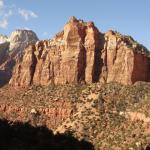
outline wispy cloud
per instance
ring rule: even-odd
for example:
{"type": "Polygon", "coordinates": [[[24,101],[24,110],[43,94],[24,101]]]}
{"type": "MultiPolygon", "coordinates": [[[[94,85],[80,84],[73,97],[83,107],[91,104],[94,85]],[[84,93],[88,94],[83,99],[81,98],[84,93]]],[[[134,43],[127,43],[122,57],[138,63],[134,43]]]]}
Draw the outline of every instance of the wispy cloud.
{"type": "Polygon", "coordinates": [[[17,8],[17,6],[13,5],[10,6],[9,4],[9,6],[4,3],[5,2],[4,0],[0,0],[0,28],[6,29],[7,28],[9,24],[9,20],[11,16],[14,16],[19,15],[25,19],[25,21],[27,21],[32,18],[37,18],[38,16],[36,13],[30,10],[23,9],[21,8],[17,8]]]}
{"type": "Polygon", "coordinates": [[[39,16],[37,14],[32,11],[24,9],[19,8],[18,11],[19,14],[27,21],[31,18],[37,18],[39,16]]]}
{"type": "Polygon", "coordinates": [[[3,0],[0,0],[0,9],[4,7],[4,3],[3,0]]]}
{"type": "Polygon", "coordinates": [[[8,24],[8,17],[13,13],[9,11],[7,12],[5,12],[5,8],[4,1],[2,0],[0,0],[0,18],[1,16],[0,23],[0,28],[4,28],[3,29],[7,28],[8,24]]]}
{"type": "Polygon", "coordinates": [[[3,20],[0,20],[0,28],[6,29],[8,25],[8,21],[5,17],[3,20]]]}

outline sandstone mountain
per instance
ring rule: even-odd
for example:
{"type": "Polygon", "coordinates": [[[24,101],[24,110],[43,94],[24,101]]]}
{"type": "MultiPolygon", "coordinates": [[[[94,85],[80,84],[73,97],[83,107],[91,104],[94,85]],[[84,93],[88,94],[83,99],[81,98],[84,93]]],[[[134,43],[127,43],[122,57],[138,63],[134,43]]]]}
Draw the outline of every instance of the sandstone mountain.
{"type": "Polygon", "coordinates": [[[8,37],[1,35],[0,38],[0,85],[2,85],[9,82],[9,81],[12,76],[12,72],[13,68],[19,59],[21,59],[23,55],[24,51],[24,50],[28,45],[33,44],[37,41],[38,41],[38,39],[36,35],[33,31],[29,30],[20,30],[20,29],[11,33],[10,37],[8,37]]]}
{"type": "Polygon", "coordinates": [[[17,50],[16,51],[20,50],[24,50],[29,44],[33,44],[38,41],[38,39],[36,35],[33,31],[29,30],[25,30],[19,29],[11,33],[11,34],[9,38],[10,44],[9,51],[13,51],[17,50]]]}
{"type": "Polygon", "coordinates": [[[137,43],[133,38],[129,36],[125,36],[115,31],[109,31],[105,33],[101,33],[95,26],[93,22],[83,22],[82,20],[78,20],[74,17],[71,17],[70,19],[64,27],[63,31],[59,33],[51,40],[39,41],[35,44],[30,46],[25,49],[25,53],[22,60],[15,65],[12,77],[9,83],[14,86],[27,86],[33,84],[38,85],[61,84],[86,83],[101,82],[108,83],[114,81],[124,84],[132,84],[138,81],[150,81],[150,62],[149,53],[147,49],[143,46],[137,43]]]}
{"type": "Polygon", "coordinates": [[[47,40],[39,41],[36,35],[33,31],[25,30],[18,30],[12,33],[10,37],[0,36],[0,129],[0,145],[1,149],[39,150],[48,149],[56,150],[68,149],[65,147],[59,147],[59,142],[70,149],[81,150],[149,150],[150,146],[150,83],[146,81],[150,81],[150,53],[145,47],[135,41],[132,37],[123,35],[115,31],[111,30],[105,33],[101,33],[95,26],[93,22],[87,22],[71,17],[62,31],[57,34],[53,39],[47,40]],[[60,132],[64,135],[71,135],[80,141],[74,147],[62,137],[60,137],[60,132]],[[91,148],[83,148],[81,144],[84,140],[93,145],[91,148]],[[51,129],[55,133],[54,138],[48,136],[51,129]],[[56,145],[55,149],[50,146],[56,145]]]}

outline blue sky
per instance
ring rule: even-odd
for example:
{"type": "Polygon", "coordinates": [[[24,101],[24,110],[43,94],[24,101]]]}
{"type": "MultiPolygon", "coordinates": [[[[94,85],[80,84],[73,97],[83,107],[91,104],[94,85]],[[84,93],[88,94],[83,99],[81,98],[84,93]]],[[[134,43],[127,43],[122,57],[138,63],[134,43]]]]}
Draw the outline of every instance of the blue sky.
{"type": "Polygon", "coordinates": [[[56,33],[62,30],[64,25],[68,20],[70,16],[75,16],[80,19],[87,21],[94,21],[95,25],[98,27],[101,32],[105,32],[110,29],[116,30],[124,34],[130,35],[136,40],[147,47],[150,50],[150,0],[71,0],[12,0],[0,0],[0,33],[8,35],[13,31],[18,28],[27,28],[31,29],[36,32],[40,39],[45,39],[53,37],[56,33]]]}

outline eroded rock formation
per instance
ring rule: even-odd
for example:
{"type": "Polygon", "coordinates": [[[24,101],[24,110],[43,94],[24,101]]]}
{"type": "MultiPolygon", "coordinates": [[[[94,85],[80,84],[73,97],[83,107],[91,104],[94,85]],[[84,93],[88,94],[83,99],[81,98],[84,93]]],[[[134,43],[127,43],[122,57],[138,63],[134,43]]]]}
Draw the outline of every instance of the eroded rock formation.
{"type": "Polygon", "coordinates": [[[38,39],[36,35],[33,31],[27,30],[17,30],[11,33],[10,37],[8,37],[0,35],[0,86],[2,86],[7,83],[8,83],[10,79],[12,76],[12,72],[13,68],[17,62],[21,59],[22,59],[23,53],[24,55],[24,50],[27,46],[31,44],[35,44],[35,43],[38,39]]]}
{"type": "Polygon", "coordinates": [[[10,44],[9,51],[17,51],[24,50],[24,48],[25,48],[30,44],[34,44],[37,40],[38,42],[38,38],[34,32],[30,30],[19,29],[11,33],[11,34],[9,38],[10,44]]]}
{"type": "Polygon", "coordinates": [[[104,50],[102,53],[102,57],[104,61],[104,66],[103,66],[105,73],[103,74],[102,72],[102,77],[104,74],[104,78],[107,83],[115,81],[124,84],[131,84],[136,82],[137,81],[149,81],[150,79],[149,75],[150,71],[150,58],[148,57],[149,53],[143,46],[139,44],[135,41],[129,36],[122,36],[122,35],[118,33],[113,31],[108,31],[110,32],[105,33],[105,43],[104,50]]]}
{"type": "Polygon", "coordinates": [[[31,83],[38,84],[47,85],[52,83],[56,84],[75,83],[81,82],[83,81],[88,82],[92,82],[96,79],[93,78],[97,75],[96,68],[96,62],[98,59],[101,48],[101,36],[102,36],[93,23],[86,23],[77,20],[73,17],[64,27],[64,31],[57,34],[55,38],[49,41],[42,41],[38,42],[33,46],[28,47],[25,51],[25,54],[21,63],[17,65],[15,72],[14,70],[14,75],[10,82],[12,84],[24,86],[25,85],[30,85],[31,83]]]}
{"type": "Polygon", "coordinates": [[[115,81],[124,84],[131,84],[137,81],[149,81],[150,79],[149,75],[150,65],[150,58],[148,57],[149,53],[146,48],[139,44],[130,37],[128,36],[124,36],[117,32],[111,31],[111,30],[104,34],[100,32],[95,26],[93,22],[83,22],[82,20],[78,20],[74,17],[71,17],[69,21],[65,26],[63,31],[59,33],[51,40],[39,41],[35,44],[31,45],[25,49],[25,54],[23,55],[23,59],[19,60],[15,66],[12,78],[11,77],[10,83],[11,85],[20,86],[28,86],[32,84],[38,85],[61,84],[68,84],[79,83],[86,82],[84,83],[101,82],[110,82],[115,81]]]}

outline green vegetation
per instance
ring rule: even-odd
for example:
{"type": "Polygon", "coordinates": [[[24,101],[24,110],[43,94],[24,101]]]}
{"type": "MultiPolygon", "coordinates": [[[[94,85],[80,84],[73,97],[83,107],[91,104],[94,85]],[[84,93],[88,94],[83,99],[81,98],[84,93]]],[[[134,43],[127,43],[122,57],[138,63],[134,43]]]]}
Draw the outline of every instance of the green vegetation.
{"type": "Polygon", "coordinates": [[[120,84],[116,83],[111,83],[103,85],[99,84],[100,83],[95,84],[87,85],[87,87],[83,89],[80,95],[80,100],[77,107],[77,113],[64,123],[64,127],[66,131],[70,130],[73,131],[74,136],[80,139],[85,139],[93,143],[96,150],[127,150],[143,150],[150,142],[150,133],[146,131],[150,131],[149,124],[144,122],[143,120],[137,119],[133,120],[132,116],[128,116],[128,112],[139,112],[143,114],[148,116],[150,107],[150,95],[149,93],[150,89],[150,85],[146,83],[140,82],[132,86],[124,86],[120,84]],[[98,96],[92,97],[93,94],[98,96]]]}
{"type": "MultiPolygon", "coordinates": [[[[145,150],[146,146],[150,144],[150,124],[144,120],[150,118],[150,84],[143,82],[138,82],[133,85],[122,85],[117,83],[113,83],[105,84],[95,83],[88,85],[85,84],[81,85],[61,85],[45,87],[39,86],[34,86],[29,88],[22,91],[20,89],[17,93],[12,93],[7,91],[7,87],[4,94],[1,89],[0,92],[2,98],[4,103],[15,104],[18,106],[23,105],[31,111],[32,105],[37,110],[41,108],[54,108],[58,109],[63,103],[63,108],[74,110],[71,116],[65,120],[61,120],[54,129],[62,127],[67,133],[69,132],[73,133],[73,136],[80,140],[84,139],[85,140],[91,142],[94,146],[96,150],[145,150]],[[134,114],[141,113],[137,116],[131,116],[134,114]],[[145,118],[140,118],[140,115],[145,116],[145,118]]],[[[17,118],[17,114],[14,113],[9,116],[12,119],[17,118]]],[[[27,112],[26,117],[26,122],[30,116],[27,112]]],[[[40,115],[37,122],[42,120],[40,115]]],[[[46,116],[45,117],[47,119],[51,119],[46,116]]],[[[0,116],[4,116],[1,113],[0,116]]],[[[34,123],[36,124],[36,120],[34,123]]]]}

